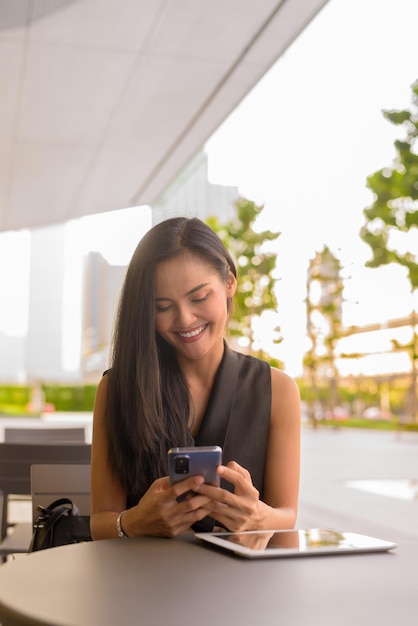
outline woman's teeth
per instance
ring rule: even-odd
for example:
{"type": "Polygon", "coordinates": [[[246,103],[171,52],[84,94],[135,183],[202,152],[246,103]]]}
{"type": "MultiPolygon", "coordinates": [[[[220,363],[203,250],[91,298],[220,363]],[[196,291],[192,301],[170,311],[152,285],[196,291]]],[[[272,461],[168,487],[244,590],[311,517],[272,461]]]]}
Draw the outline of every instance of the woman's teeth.
{"type": "Polygon", "coordinates": [[[203,325],[197,329],[189,332],[179,332],[179,335],[182,337],[187,338],[191,338],[203,332],[205,325],[203,325]]]}

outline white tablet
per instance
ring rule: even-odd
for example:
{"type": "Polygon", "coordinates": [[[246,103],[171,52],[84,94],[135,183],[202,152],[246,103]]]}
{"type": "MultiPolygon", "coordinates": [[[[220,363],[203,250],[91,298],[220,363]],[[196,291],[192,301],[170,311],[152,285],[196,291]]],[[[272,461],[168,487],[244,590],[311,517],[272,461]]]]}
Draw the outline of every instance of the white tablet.
{"type": "Polygon", "coordinates": [[[397,543],[365,535],[349,532],[326,529],[302,529],[298,530],[233,532],[205,533],[196,533],[195,537],[206,544],[225,550],[246,558],[262,558],[330,555],[388,551],[397,547],[397,543]]]}

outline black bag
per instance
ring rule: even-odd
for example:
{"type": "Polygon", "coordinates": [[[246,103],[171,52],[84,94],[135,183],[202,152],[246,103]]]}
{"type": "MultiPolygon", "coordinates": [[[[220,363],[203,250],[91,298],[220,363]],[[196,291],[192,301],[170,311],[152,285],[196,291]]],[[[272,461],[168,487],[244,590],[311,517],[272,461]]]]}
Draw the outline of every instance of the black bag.
{"type": "Polygon", "coordinates": [[[90,532],[90,516],[80,516],[78,508],[74,502],[68,498],[62,498],[53,502],[46,508],[38,505],[38,509],[41,513],[35,521],[34,530],[29,550],[31,552],[63,545],[88,541],[92,540],[90,532]]]}

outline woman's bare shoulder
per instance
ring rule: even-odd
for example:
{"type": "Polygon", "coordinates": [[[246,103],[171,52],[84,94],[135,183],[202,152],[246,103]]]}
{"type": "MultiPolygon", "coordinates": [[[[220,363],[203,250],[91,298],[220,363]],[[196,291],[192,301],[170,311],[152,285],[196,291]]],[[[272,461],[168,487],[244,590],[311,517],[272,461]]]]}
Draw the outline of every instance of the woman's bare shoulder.
{"type": "Polygon", "coordinates": [[[300,419],[300,395],[299,388],[295,380],[288,374],[281,370],[271,368],[272,390],[272,423],[282,423],[283,420],[288,421],[293,421],[298,422],[300,419]]]}
{"type": "Polygon", "coordinates": [[[276,369],[278,368],[270,367],[271,373],[272,387],[280,392],[287,391],[290,393],[295,393],[299,396],[299,389],[297,384],[295,380],[288,374],[282,370],[276,369]]]}
{"type": "Polygon", "coordinates": [[[97,418],[102,419],[104,415],[106,403],[107,402],[109,379],[106,372],[102,377],[97,387],[94,406],[94,416],[97,420],[97,418]]]}

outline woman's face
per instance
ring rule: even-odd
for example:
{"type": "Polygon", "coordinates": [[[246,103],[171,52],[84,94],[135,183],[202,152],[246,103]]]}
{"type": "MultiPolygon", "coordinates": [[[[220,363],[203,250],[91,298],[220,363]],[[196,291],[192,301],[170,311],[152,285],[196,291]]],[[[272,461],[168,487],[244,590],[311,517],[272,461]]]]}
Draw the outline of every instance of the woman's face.
{"type": "Polygon", "coordinates": [[[234,295],[236,288],[236,280],[231,271],[225,283],[217,272],[206,262],[196,255],[185,253],[177,257],[160,263],[156,266],[155,281],[155,320],[157,332],[179,353],[187,358],[195,359],[203,357],[213,348],[222,344],[224,328],[227,320],[227,299],[234,295]]]}

